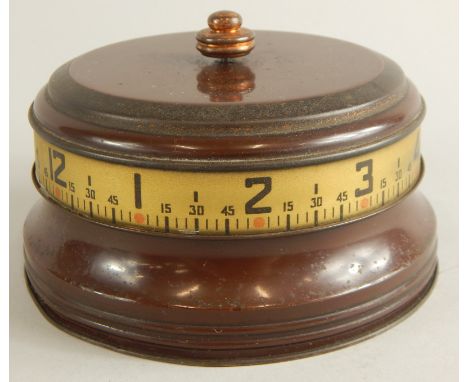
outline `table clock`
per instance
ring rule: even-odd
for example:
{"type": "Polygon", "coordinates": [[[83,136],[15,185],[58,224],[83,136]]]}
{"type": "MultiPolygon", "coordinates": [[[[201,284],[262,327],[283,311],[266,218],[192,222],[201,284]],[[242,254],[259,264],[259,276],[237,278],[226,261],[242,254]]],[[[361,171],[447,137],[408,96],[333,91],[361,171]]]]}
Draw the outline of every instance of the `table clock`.
{"type": "Polygon", "coordinates": [[[57,69],[35,99],[28,113],[35,137],[35,160],[32,179],[42,198],[32,209],[24,225],[25,272],[31,294],[46,317],[61,329],[92,342],[127,353],[179,363],[210,365],[235,365],[265,363],[302,357],[350,345],[369,337],[398,322],[416,307],[431,289],[437,270],[435,216],[428,202],[416,188],[424,172],[419,143],[425,107],[421,95],[395,62],[376,52],[346,41],[307,34],[250,30],[242,26],[241,15],[227,10],[210,14],[207,28],[197,33],[179,33],[139,38],[106,46],[77,57],[57,69]]]}

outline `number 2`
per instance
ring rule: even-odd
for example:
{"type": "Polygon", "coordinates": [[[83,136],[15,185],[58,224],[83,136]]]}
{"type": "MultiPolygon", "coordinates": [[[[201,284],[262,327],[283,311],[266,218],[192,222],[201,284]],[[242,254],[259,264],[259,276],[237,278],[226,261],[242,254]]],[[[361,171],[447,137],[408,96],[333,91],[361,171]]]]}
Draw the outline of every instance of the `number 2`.
{"type": "Polygon", "coordinates": [[[54,180],[59,185],[65,188],[67,187],[67,183],[64,180],[60,179],[60,175],[63,171],[65,168],[65,158],[64,154],[58,151],[49,149],[49,159],[50,167],[51,179],[54,180]],[[54,171],[53,166],[53,162],[52,158],[55,159],[59,159],[60,163],[55,169],[54,171]]]}
{"type": "Polygon", "coordinates": [[[256,207],[255,205],[267,195],[271,192],[272,188],[272,182],[271,177],[259,177],[255,178],[245,178],[245,186],[250,189],[254,185],[259,184],[265,186],[262,190],[252,198],[245,204],[245,214],[251,214],[270,213],[272,209],[269,207],[256,207]]]}

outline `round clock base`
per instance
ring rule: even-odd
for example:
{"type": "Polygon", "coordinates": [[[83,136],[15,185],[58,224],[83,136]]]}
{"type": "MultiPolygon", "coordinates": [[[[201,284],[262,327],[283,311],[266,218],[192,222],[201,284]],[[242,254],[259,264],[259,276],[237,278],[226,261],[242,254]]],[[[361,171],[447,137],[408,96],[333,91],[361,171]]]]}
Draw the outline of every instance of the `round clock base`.
{"type": "Polygon", "coordinates": [[[176,238],[151,235],[112,228],[88,221],[48,201],[40,200],[27,217],[24,230],[25,269],[32,294],[45,315],[61,328],[82,338],[123,352],[180,363],[208,365],[234,365],[264,363],[297,358],[338,348],[367,338],[401,319],[421,302],[432,286],[437,269],[435,219],[432,209],[420,192],[414,192],[390,209],[351,224],[309,233],[241,239],[176,238]]]}

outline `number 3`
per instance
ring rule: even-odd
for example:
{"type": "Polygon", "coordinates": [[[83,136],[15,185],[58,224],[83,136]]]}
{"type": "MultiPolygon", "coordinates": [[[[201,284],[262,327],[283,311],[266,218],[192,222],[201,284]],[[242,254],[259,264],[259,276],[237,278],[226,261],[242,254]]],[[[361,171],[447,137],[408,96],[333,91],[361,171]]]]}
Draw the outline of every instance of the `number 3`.
{"type": "Polygon", "coordinates": [[[364,168],[367,168],[367,172],[363,175],[362,180],[366,182],[367,182],[367,187],[364,189],[357,188],[355,191],[355,196],[358,197],[371,193],[373,190],[373,177],[372,173],[373,169],[373,162],[371,158],[367,160],[356,163],[356,171],[359,172],[364,168]]]}

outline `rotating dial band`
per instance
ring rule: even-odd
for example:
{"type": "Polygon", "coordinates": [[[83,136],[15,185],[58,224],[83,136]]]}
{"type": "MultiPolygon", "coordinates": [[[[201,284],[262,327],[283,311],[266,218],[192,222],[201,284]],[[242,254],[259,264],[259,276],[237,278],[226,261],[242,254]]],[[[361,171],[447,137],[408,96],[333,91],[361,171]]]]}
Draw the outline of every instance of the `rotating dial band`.
{"type": "Polygon", "coordinates": [[[364,154],[336,161],[302,167],[244,172],[191,172],[132,167],[89,158],[69,152],[51,144],[35,133],[36,160],[35,175],[41,192],[65,208],[92,220],[109,225],[160,234],[227,236],[264,234],[303,230],[319,229],[361,218],[388,207],[400,199],[414,187],[421,175],[421,161],[419,147],[419,128],[395,143],[364,154]]]}

